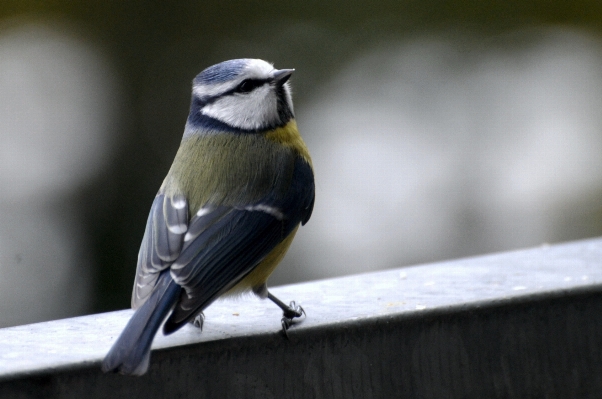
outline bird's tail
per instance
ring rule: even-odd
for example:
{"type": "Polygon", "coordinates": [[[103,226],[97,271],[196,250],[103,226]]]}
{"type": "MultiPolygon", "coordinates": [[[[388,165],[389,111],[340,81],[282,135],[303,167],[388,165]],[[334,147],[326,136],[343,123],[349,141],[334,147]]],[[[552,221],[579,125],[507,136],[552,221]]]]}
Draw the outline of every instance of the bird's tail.
{"type": "Polygon", "coordinates": [[[141,375],[147,372],[150,359],[150,349],[154,336],[180,294],[181,287],[172,280],[168,269],[159,277],[156,288],[144,304],[138,308],[102,362],[102,372],[114,371],[122,374],[141,375]]]}

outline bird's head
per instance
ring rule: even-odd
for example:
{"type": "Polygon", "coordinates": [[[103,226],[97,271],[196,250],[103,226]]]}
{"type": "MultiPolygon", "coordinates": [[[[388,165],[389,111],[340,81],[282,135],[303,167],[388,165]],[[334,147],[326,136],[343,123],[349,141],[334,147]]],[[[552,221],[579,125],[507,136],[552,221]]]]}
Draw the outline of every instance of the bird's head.
{"type": "Polygon", "coordinates": [[[283,126],[294,117],[290,86],[287,82],[294,69],[275,69],[271,63],[257,59],[236,59],[223,62],[212,66],[199,73],[193,81],[191,109],[188,119],[188,127],[193,129],[238,131],[245,132],[256,132],[269,130],[283,126]]]}

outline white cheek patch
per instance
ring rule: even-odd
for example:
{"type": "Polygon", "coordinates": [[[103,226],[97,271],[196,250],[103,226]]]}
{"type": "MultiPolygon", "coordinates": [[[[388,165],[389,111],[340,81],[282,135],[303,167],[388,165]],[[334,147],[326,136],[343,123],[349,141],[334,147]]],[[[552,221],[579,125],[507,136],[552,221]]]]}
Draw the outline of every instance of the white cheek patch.
{"type": "Polygon", "coordinates": [[[201,113],[233,127],[250,130],[257,129],[267,125],[273,125],[279,122],[276,93],[274,92],[269,84],[266,84],[246,94],[233,94],[219,99],[212,103],[207,105],[201,109],[201,113]]]}

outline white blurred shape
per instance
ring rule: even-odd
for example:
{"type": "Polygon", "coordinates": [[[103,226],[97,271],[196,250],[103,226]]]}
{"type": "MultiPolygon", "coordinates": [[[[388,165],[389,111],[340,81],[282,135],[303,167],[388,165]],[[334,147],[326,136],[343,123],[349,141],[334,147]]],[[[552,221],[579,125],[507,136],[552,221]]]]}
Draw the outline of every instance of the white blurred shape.
{"type": "Polygon", "coordinates": [[[42,196],[63,193],[96,174],[107,160],[111,143],[107,130],[114,127],[114,118],[107,117],[114,111],[112,103],[115,95],[114,82],[106,61],[88,44],[49,26],[27,24],[16,28],[0,30],[0,185],[12,188],[2,194],[15,200],[28,195],[42,196]]]}
{"type": "MultiPolygon", "coordinates": [[[[312,279],[539,244],[562,236],[559,213],[583,196],[599,194],[602,185],[602,61],[600,43],[583,34],[563,30],[522,32],[526,49],[495,47],[480,51],[465,52],[465,42],[439,38],[418,38],[401,45],[383,46],[351,62],[311,100],[297,110],[301,130],[313,155],[317,185],[315,210],[311,220],[300,232],[290,254],[298,269],[286,269],[289,278],[312,279]]],[[[276,282],[290,281],[275,272],[276,282]]]]}
{"type": "Polygon", "coordinates": [[[3,189],[0,195],[0,327],[80,314],[88,308],[91,275],[74,194],[81,185],[99,173],[109,160],[113,141],[110,133],[116,128],[116,80],[106,60],[89,44],[77,37],[79,33],[59,24],[51,25],[13,21],[10,26],[0,27],[0,185],[3,189]]]}

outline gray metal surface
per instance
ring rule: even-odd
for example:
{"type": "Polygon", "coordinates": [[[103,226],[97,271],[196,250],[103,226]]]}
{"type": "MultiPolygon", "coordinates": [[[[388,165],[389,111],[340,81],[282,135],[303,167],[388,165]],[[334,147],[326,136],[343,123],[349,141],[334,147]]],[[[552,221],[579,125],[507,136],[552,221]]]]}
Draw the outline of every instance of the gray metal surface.
{"type": "Polygon", "coordinates": [[[252,298],[217,302],[208,309],[203,333],[189,325],[169,337],[156,336],[149,374],[139,378],[100,373],[100,361],[131,315],[130,310],[0,329],[0,397],[129,398],[347,398],[392,397],[447,398],[602,397],[602,238],[558,245],[279,287],[272,292],[284,301],[295,300],[302,304],[309,316],[289,330],[289,341],[280,332],[280,312],[272,303],[252,298]]]}

